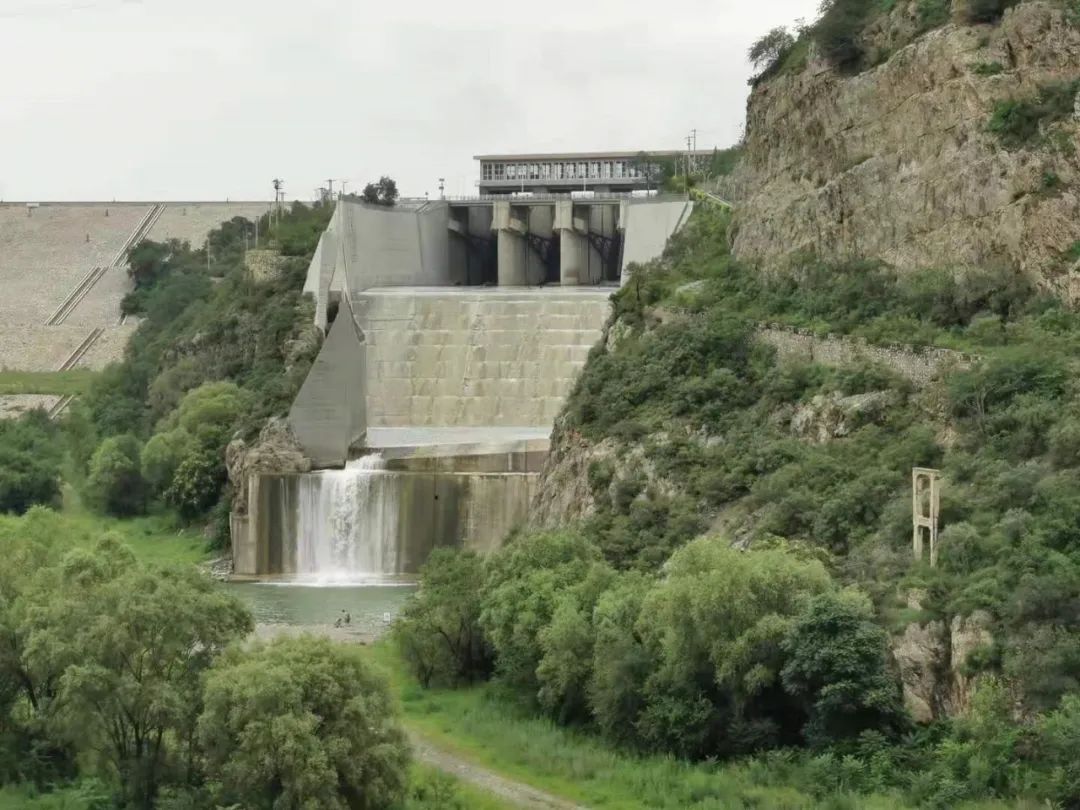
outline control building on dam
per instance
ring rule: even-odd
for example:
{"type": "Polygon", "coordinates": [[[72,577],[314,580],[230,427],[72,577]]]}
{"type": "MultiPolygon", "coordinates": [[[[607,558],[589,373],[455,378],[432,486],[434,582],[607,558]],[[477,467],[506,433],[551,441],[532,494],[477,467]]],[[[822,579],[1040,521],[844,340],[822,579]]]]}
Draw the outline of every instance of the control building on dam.
{"type": "Polygon", "coordinates": [[[315,470],[304,474],[261,474],[248,479],[248,514],[232,516],[234,571],[239,576],[307,575],[347,577],[415,572],[433,547],[450,545],[490,549],[525,521],[554,421],[609,316],[610,297],[630,264],[654,259],[691,214],[692,203],[684,198],[636,197],[610,191],[583,198],[551,191],[524,196],[487,195],[460,200],[404,201],[390,208],[342,199],[311,263],[305,291],[315,299],[316,324],[327,333],[320,353],[290,410],[289,425],[315,470]]]}

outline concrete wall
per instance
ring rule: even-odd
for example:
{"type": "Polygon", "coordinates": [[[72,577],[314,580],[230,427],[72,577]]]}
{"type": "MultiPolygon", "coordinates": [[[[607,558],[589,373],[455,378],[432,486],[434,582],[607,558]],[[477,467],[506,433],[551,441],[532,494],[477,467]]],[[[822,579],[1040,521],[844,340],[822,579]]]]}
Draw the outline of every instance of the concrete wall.
{"type": "Polygon", "coordinates": [[[289,421],[299,442],[316,467],[338,467],[344,465],[350,446],[362,438],[366,427],[366,409],[365,392],[367,361],[363,335],[352,318],[350,307],[344,306],[333,324],[321,349],[290,410],[289,421]]]}
{"type": "Polygon", "coordinates": [[[340,202],[338,208],[340,212],[339,231],[342,243],[340,250],[348,288],[353,295],[370,288],[393,286],[442,286],[451,284],[449,262],[449,207],[444,203],[431,203],[416,209],[397,207],[388,208],[351,202],[340,202]]]}
{"type": "Polygon", "coordinates": [[[367,337],[368,358],[366,384],[368,420],[371,427],[426,426],[551,426],[592,347],[600,339],[610,306],[607,291],[546,289],[542,290],[457,290],[404,292],[370,291],[357,298],[358,316],[367,337]]]}
{"type": "MultiPolygon", "coordinates": [[[[433,549],[439,547],[463,547],[484,551],[497,548],[513,529],[524,524],[538,478],[535,473],[415,472],[384,473],[398,489],[398,573],[417,573],[433,549]]],[[[233,550],[234,574],[241,576],[287,575],[296,573],[298,543],[302,540],[297,537],[300,475],[253,475],[251,495],[252,508],[248,526],[234,526],[233,550]]]]}
{"type": "Polygon", "coordinates": [[[666,200],[646,201],[632,201],[625,209],[626,221],[624,225],[625,235],[622,272],[625,280],[626,268],[633,263],[645,263],[661,255],[666,244],[671,235],[684,225],[693,209],[693,202],[685,200],[666,200]]]}

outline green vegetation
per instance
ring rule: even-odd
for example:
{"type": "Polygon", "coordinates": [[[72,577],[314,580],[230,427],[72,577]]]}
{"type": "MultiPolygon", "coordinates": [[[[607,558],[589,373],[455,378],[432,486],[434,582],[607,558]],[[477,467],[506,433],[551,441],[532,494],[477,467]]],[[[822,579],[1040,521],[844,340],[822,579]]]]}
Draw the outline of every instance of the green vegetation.
{"type": "Polygon", "coordinates": [[[917,7],[920,31],[926,31],[939,27],[949,21],[951,14],[951,0],[919,0],[917,7]]]}
{"type": "Polygon", "coordinates": [[[971,69],[973,74],[981,76],[993,76],[998,75],[1004,72],[1004,68],[1002,64],[996,60],[992,62],[980,62],[973,65],[971,69]]]}
{"type": "Polygon", "coordinates": [[[1038,94],[1032,98],[1002,100],[995,105],[986,129],[998,137],[1006,148],[1016,149],[1032,143],[1045,134],[1047,126],[1071,117],[1075,97],[1080,90],[1080,78],[1071,80],[1045,84],[1040,86],[1038,94]]]}
{"type": "Polygon", "coordinates": [[[360,196],[361,201],[371,204],[389,207],[395,205],[398,197],[398,191],[396,183],[393,179],[387,176],[382,176],[378,181],[366,184],[360,196]]]}
{"type": "MultiPolygon", "coordinates": [[[[838,70],[845,73],[857,73],[882,61],[888,54],[876,49],[865,33],[870,24],[893,11],[895,0],[822,0],[817,19],[808,25],[800,23],[794,35],[783,27],[774,28],[758,39],[749,49],[748,58],[756,70],[749,83],[755,85],[774,76],[802,70],[805,66],[810,44],[815,43],[823,57],[838,70]]],[[[917,24],[913,33],[917,36],[948,23],[952,16],[952,0],[918,0],[915,6],[917,24]]],[[[963,21],[973,24],[997,22],[1007,8],[1020,0],[969,0],[964,7],[963,21]]],[[[973,70],[977,75],[995,75],[1001,71],[1001,65],[991,63],[984,74],[977,65],[973,70]]]]}
{"type": "Polygon", "coordinates": [[[36,504],[57,504],[60,496],[60,472],[63,459],[63,453],[57,428],[48,419],[43,411],[38,410],[24,415],[15,420],[0,420],[0,511],[21,514],[36,504]]]}
{"type": "Polygon", "coordinates": [[[329,810],[373,810],[394,805],[404,799],[410,750],[397,716],[398,710],[383,679],[371,672],[360,648],[310,638],[279,640],[271,645],[227,653],[208,675],[204,692],[204,708],[196,728],[215,802],[255,808],[304,807],[315,806],[329,810]]]}
{"type": "MultiPolygon", "coordinates": [[[[796,256],[788,269],[759,275],[727,254],[727,215],[702,206],[662,259],[637,269],[616,296],[610,341],[595,348],[557,429],[604,451],[585,460],[594,508],[590,518],[555,533],[521,533],[487,560],[444,558],[430,571],[395,632],[399,640],[423,639],[423,658],[403,644],[404,659],[425,685],[463,684],[492,667],[495,679],[480,689],[426,692],[432,713],[463,701],[455,722],[469,726],[478,691],[556,724],[604,739],[630,757],[663,755],[741,763],[720,769],[726,778],[760,769],[813,799],[863,807],[885,796],[890,805],[946,807],[1008,799],[1068,806],[1080,800],[1066,741],[1077,731],[1080,648],[1072,607],[1080,597],[1078,474],[1080,461],[1080,396],[1074,358],[1080,354],[1080,318],[1004,267],[961,273],[929,270],[901,276],[879,262],[853,262],[838,266],[796,256]],[[963,672],[976,683],[967,714],[916,728],[902,709],[896,671],[888,665],[890,637],[912,620],[911,594],[918,594],[918,620],[952,622],[982,610],[991,641],[972,651],[963,672]],[[899,339],[972,350],[979,355],[923,391],[887,369],[868,364],[831,368],[778,356],[755,335],[761,321],[886,342],[899,339]],[[936,569],[911,560],[910,469],[929,465],[943,470],[941,553],[936,569]],[[450,618],[469,643],[467,659],[441,623],[450,618]]],[[[525,767],[484,746],[482,756],[525,767]]],[[[794,797],[769,806],[813,806],[794,797]]]]}
{"type": "Polygon", "coordinates": [[[0,395],[23,395],[32,394],[66,396],[84,394],[90,388],[98,373],[85,369],[73,369],[66,371],[38,372],[12,371],[0,371],[0,395]]]}
{"type": "Polygon", "coordinates": [[[129,253],[129,270],[136,288],[124,300],[124,310],[144,318],[129,344],[123,361],[99,374],[63,420],[69,460],[66,478],[80,489],[87,504],[103,514],[131,516],[171,509],[189,523],[213,517],[218,522],[217,543],[224,543],[224,519],[231,495],[226,486],[224,447],[235,436],[253,437],[268,417],[285,413],[320,346],[310,305],[301,295],[309,260],[333,209],[326,206],[307,207],[298,203],[281,217],[265,217],[258,228],[285,257],[277,277],[255,282],[243,267],[244,251],[255,226],[239,217],[212,232],[205,247],[196,251],[184,242],[143,242],[129,253]]]}
{"type": "Polygon", "coordinates": [[[248,808],[302,808],[317,797],[319,807],[379,808],[432,806],[421,788],[407,790],[409,754],[396,703],[382,678],[371,670],[360,649],[307,637],[254,646],[236,646],[253,630],[251,615],[235,598],[191,566],[159,567],[140,563],[116,536],[105,534],[86,546],[73,537],[66,517],[35,506],[24,518],[0,520],[0,538],[7,560],[0,577],[0,784],[10,785],[0,800],[42,807],[202,808],[237,802],[248,808]]]}

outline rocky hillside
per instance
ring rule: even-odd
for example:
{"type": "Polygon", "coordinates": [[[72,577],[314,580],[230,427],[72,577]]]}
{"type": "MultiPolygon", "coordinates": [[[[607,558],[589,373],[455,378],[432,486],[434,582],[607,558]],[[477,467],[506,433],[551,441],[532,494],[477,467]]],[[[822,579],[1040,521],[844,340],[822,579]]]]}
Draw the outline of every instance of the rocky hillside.
{"type": "Polygon", "coordinates": [[[756,85],[748,106],[745,155],[736,177],[741,199],[732,231],[734,252],[739,258],[773,264],[800,250],[831,258],[874,257],[903,268],[1001,265],[1021,269],[1065,294],[1080,234],[1080,111],[1076,97],[1080,75],[1080,30],[1071,11],[1056,3],[1038,0],[1014,6],[995,24],[969,25],[950,23],[917,37],[912,34],[920,3],[902,1],[864,32],[879,63],[852,76],[830,67],[812,45],[804,66],[781,71],[756,85]]]}

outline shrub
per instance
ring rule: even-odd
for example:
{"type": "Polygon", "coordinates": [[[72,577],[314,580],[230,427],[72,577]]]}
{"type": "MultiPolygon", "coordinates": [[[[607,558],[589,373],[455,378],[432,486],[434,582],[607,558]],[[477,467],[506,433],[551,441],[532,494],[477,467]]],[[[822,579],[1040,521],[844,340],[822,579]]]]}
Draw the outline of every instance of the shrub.
{"type": "Polygon", "coordinates": [[[972,71],[975,75],[984,76],[993,76],[1001,74],[1004,70],[1003,65],[997,61],[991,62],[979,62],[972,66],[972,71]]]}
{"type": "Polygon", "coordinates": [[[1000,101],[994,107],[987,127],[988,131],[996,135],[1006,148],[1015,149],[1023,147],[1036,139],[1047,125],[1067,118],[1072,114],[1075,97],[1080,90],[1080,79],[1041,85],[1037,97],[1025,99],[1011,99],[1000,101]]]}
{"type": "Polygon", "coordinates": [[[781,645],[787,658],[782,669],[782,681],[787,691],[805,701],[809,717],[803,734],[812,745],[821,746],[855,738],[864,731],[895,732],[903,726],[904,715],[898,682],[888,672],[888,635],[873,620],[873,612],[869,601],[862,593],[850,592],[828,593],[814,597],[791,626],[781,645]]]}
{"type": "Polygon", "coordinates": [[[941,26],[949,21],[951,0],[918,0],[918,10],[920,29],[924,31],[941,26]]]}
{"type": "Polygon", "coordinates": [[[107,438],[101,443],[92,458],[86,488],[89,499],[101,510],[109,514],[119,516],[130,516],[142,512],[145,505],[145,489],[140,468],[140,449],[138,441],[134,436],[129,434],[107,438]]]}
{"type": "Polygon", "coordinates": [[[198,737],[206,759],[206,768],[218,803],[284,810],[317,807],[329,810],[376,810],[390,807],[405,797],[410,750],[388,684],[370,668],[361,649],[307,636],[227,653],[212,669],[205,680],[204,709],[198,721],[198,737]]]}
{"type": "Polygon", "coordinates": [[[813,27],[813,34],[825,58],[836,67],[842,70],[853,70],[859,66],[864,56],[864,50],[858,39],[872,5],[864,0],[823,0],[821,7],[821,16],[813,27]]]}
{"type": "Polygon", "coordinates": [[[832,580],[819,562],[802,560],[781,550],[740,552],[714,537],[694,541],[674,554],[666,567],[666,576],[645,598],[636,628],[657,663],[643,685],[644,707],[635,724],[644,739],[655,747],[691,757],[722,756],[796,740],[805,719],[798,705],[785,694],[779,679],[783,662],[781,645],[804,598],[830,590],[832,580]]]}
{"type": "Polygon", "coordinates": [[[537,676],[537,668],[544,653],[538,636],[550,622],[564,592],[586,581],[592,569],[602,564],[598,550],[580,536],[570,533],[536,533],[517,536],[506,547],[490,558],[485,578],[480,623],[496,654],[497,670],[507,681],[529,695],[535,695],[540,686],[537,676]]]}
{"type": "Polygon", "coordinates": [[[479,625],[481,605],[480,593],[483,582],[483,567],[481,558],[476,553],[447,549],[435,549],[420,572],[420,589],[407,600],[393,628],[394,639],[406,663],[423,686],[467,683],[490,675],[493,657],[479,625]]]}
{"type": "Polygon", "coordinates": [[[773,73],[795,44],[795,38],[783,27],[776,27],[765,34],[752,44],[748,52],[748,58],[756,71],[750,82],[754,83],[773,73]]]}

